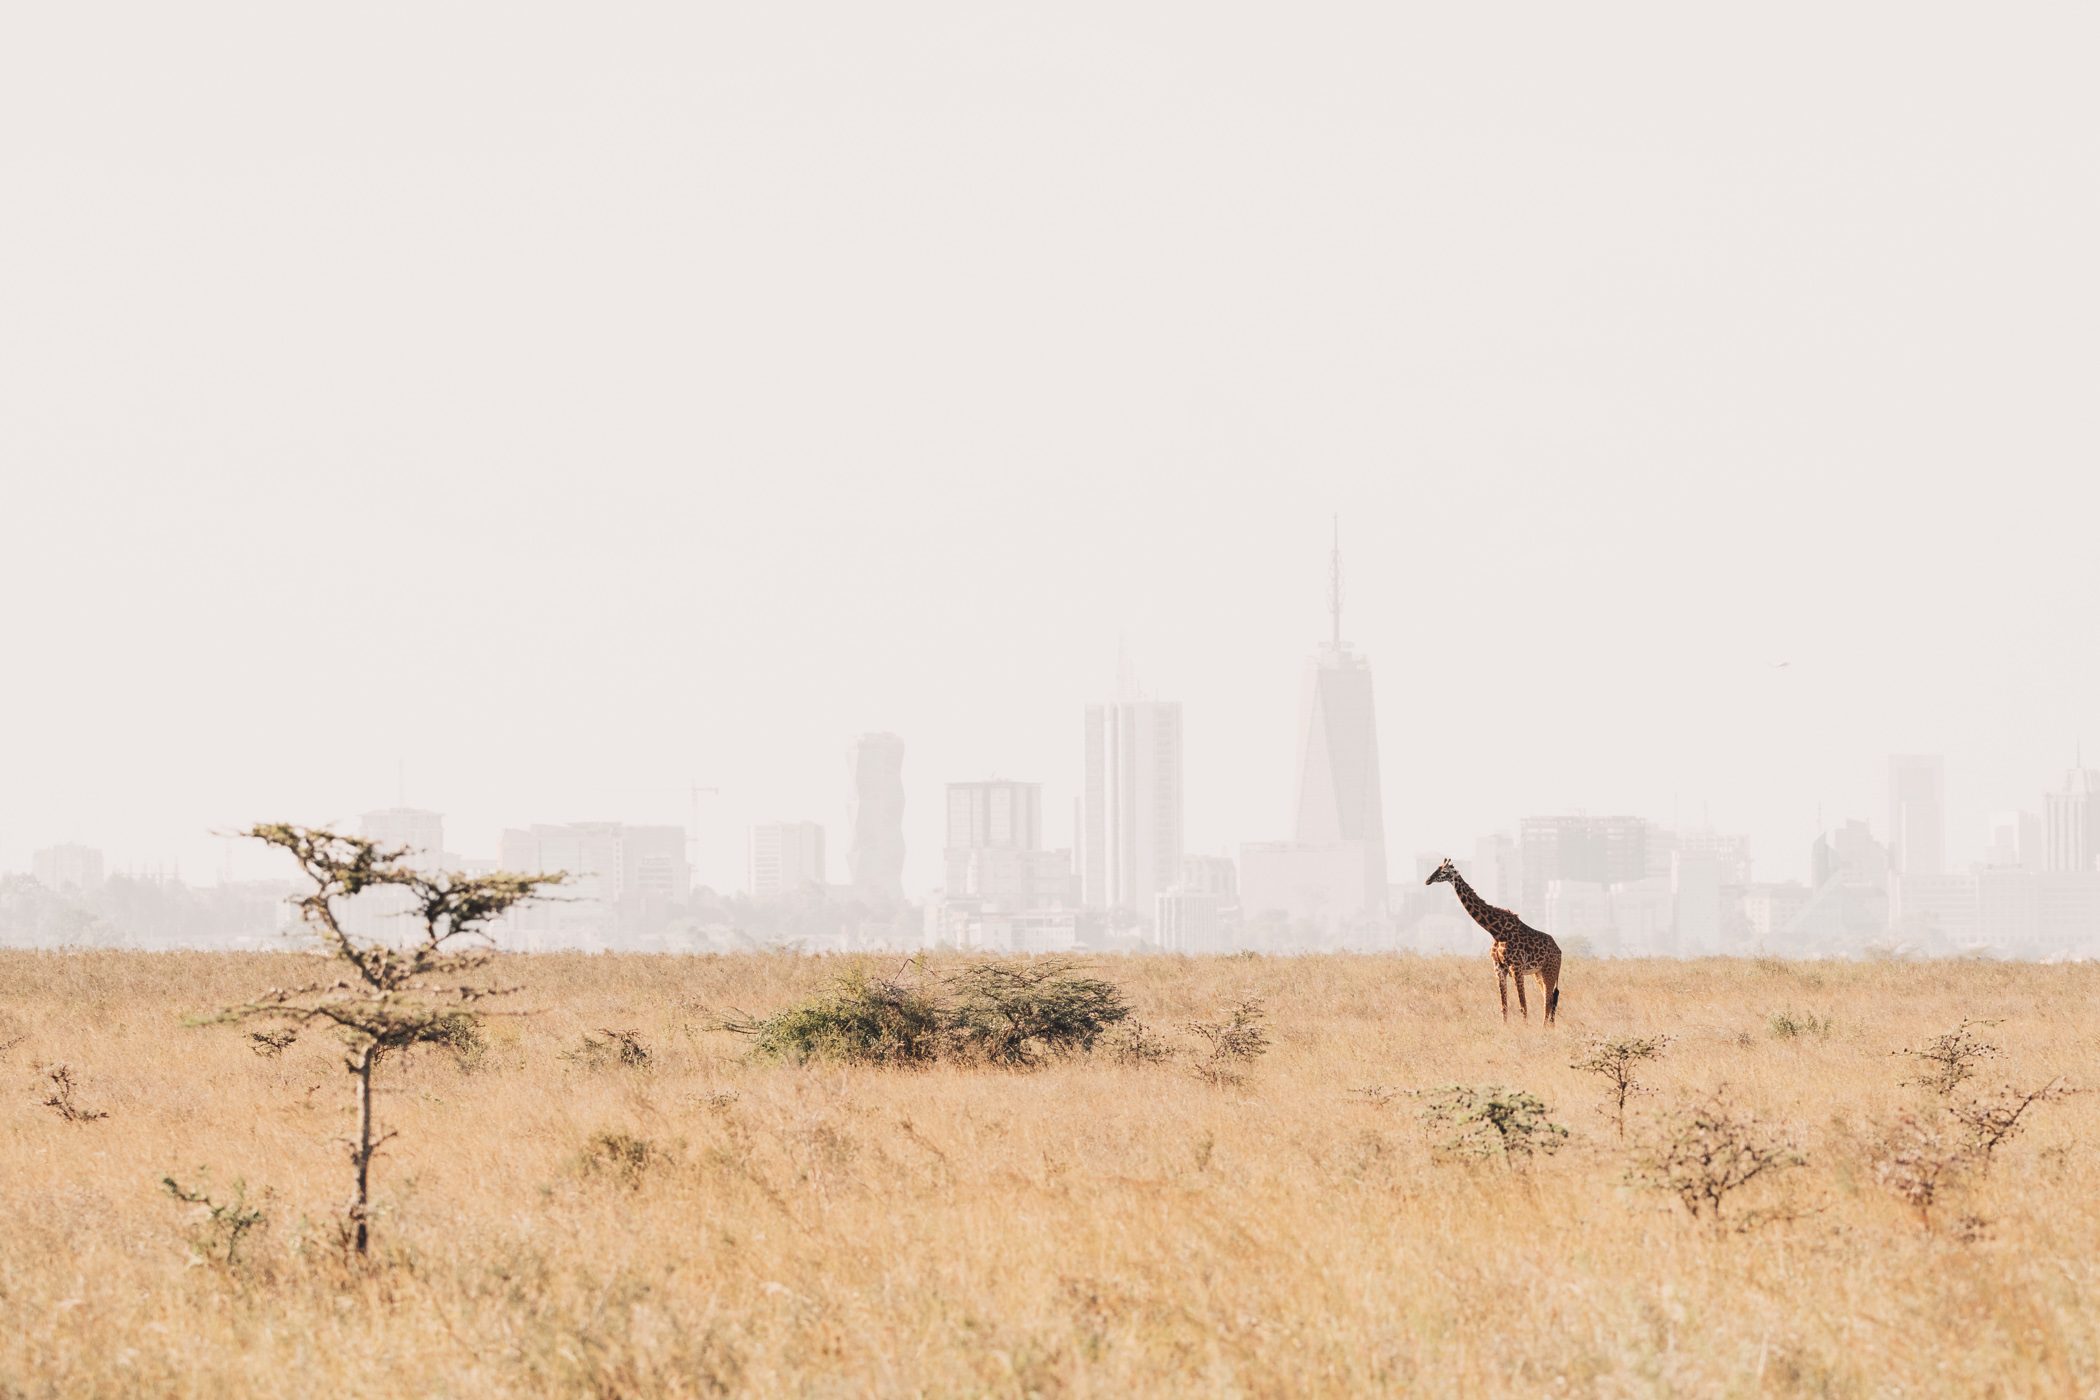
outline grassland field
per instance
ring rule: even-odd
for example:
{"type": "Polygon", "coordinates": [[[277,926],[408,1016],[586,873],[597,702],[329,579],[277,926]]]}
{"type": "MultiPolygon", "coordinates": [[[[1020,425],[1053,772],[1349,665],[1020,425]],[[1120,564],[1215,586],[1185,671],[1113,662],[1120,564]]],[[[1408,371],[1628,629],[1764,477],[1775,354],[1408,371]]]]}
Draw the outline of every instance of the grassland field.
{"type": "Polygon", "coordinates": [[[815,995],[853,960],[789,956],[507,958],[500,973],[521,987],[473,1057],[424,1046],[382,1067],[374,1256],[359,1264],[338,1246],[352,1092],[339,1049],[317,1033],[272,1058],[237,1028],[187,1022],[299,975],[288,955],[0,953],[0,1396],[988,1395],[2095,1395],[2100,1384],[2100,1094],[2041,1102],[1988,1166],[1952,1177],[1928,1216],[1888,1189],[1877,1165],[1891,1124],[1940,1112],[1900,1051],[1971,1019],[1998,1050],[1968,1087],[2100,1084],[2100,967],[1951,962],[1568,961],[1559,1027],[1502,1021],[1487,957],[1099,958],[1093,964],[1177,1054],[1149,1065],[1075,1056],[1029,1071],[957,1066],[910,1070],[754,1061],[748,1040],[710,1028],[730,1008],[762,1014],[815,995]],[[1628,1175],[1673,1109],[1716,1092],[1798,1150],[1802,1164],[1744,1187],[1718,1229],[1628,1175]],[[1455,1155],[1410,1089],[1506,1085],[1535,1093],[1568,1137],[1532,1161],[1455,1155]],[[1571,1068],[1588,1036],[1672,1035],[1618,1139],[1598,1077],[1571,1068]],[[1261,1000],[1272,1043],[1236,1084],[1206,1080],[1188,1024],[1261,1000]],[[163,1186],[163,1180],[258,1216],[226,1258],[227,1224],[163,1186]],[[634,1031],[647,1063],[583,1051],[608,1030],[634,1031]],[[71,1073],[77,1121],[46,1103],[59,1062],[71,1073]]]}

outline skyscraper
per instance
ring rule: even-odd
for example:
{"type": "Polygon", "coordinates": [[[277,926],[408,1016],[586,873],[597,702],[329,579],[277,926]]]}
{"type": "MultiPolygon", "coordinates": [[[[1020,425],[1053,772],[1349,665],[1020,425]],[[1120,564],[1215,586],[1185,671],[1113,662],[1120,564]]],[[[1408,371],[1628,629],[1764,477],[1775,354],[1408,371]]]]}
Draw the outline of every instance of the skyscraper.
{"type": "Polygon", "coordinates": [[[771,899],[802,893],[813,885],[823,884],[826,874],[823,826],[810,822],[770,822],[754,825],[750,832],[749,861],[749,883],[752,899],[771,899]]]}
{"type": "Polygon", "coordinates": [[[361,817],[361,835],[385,846],[406,847],[408,852],[406,863],[417,869],[434,869],[442,864],[444,856],[444,831],[442,814],[403,806],[366,812],[361,817]]]}
{"type": "Polygon", "coordinates": [[[1342,574],[1337,530],[1329,571],[1330,635],[1307,664],[1302,695],[1294,840],[1244,846],[1241,873],[1243,907],[1252,915],[1275,912],[1321,924],[1331,932],[1344,923],[1386,911],[1387,872],[1374,688],[1368,661],[1341,638],[1342,574]]]}
{"type": "Polygon", "coordinates": [[[944,898],[949,904],[976,901],[1007,911],[1069,906],[1072,898],[1072,863],[1070,850],[1045,851],[1041,845],[1040,783],[992,780],[949,784],[947,788],[944,898]]]}
{"type": "Polygon", "coordinates": [[[1301,846],[1356,844],[1363,848],[1365,908],[1382,910],[1386,904],[1387,872],[1374,688],[1368,661],[1341,638],[1342,579],[1338,527],[1330,557],[1329,597],[1331,634],[1307,664],[1303,691],[1298,794],[1294,841],[1301,846]]]}
{"type": "MultiPolygon", "coordinates": [[[[385,848],[403,848],[402,865],[428,874],[440,870],[445,863],[443,819],[441,813],[402,806],[363,813],[360,825],[361,835],[385,848]]],[[[413,918],[414,900],[409,891],[398,886],[386,885],[359,890],[342,910],[346,928],[358,936],[383,939],[413,936],[416,926],[413,918]]]]}
{"type": "Polygon", "coordinates": [[[2044,869],[2051,872],[2092,872],[2100,855],[2100,773],[2080,767],[2071,770],[2061,791],[2046,794],[2043,822],[2044,869]]]}
{"type": "Polygon", "coordinates": [[[904,824],[905,793],[902,775],[904,742],[891,732],[858,735],[849,748],[849,826],[847,862],[849,880],[866,898],[885,903],[900,903],[903,898],[901,879],[905,855],[904,824]]]}
{"type": "Polygon", "coordinates": [[[1177,884],[1183,863],[1182,713],[1180,703],[1126,697],[1086,706],[1080,842],[1083,902],[1090,908],[1132,910],[1152,918],[1155,896],[1177,884]]]}
{"type": "Polygon", "coordinates": [[[1889,847],[1891,868],[1900,875],[1931,876],[1944,873],[1944,762],[1940,755],[1893,755],[1888,759],[1889,847]]]}

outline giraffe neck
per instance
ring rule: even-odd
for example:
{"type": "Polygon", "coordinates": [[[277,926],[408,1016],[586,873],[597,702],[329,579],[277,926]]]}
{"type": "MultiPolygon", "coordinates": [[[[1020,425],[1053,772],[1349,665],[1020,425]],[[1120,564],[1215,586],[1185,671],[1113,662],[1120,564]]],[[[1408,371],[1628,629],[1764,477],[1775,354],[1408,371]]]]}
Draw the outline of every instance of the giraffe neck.
{"type": "Polygon", "coordinates": [[[1454,871],[1452,878],[1454,890],[1469,915],[1482,927],[1492,933],[1496,930],[1489,917],[1490,907],[1462,877],[1454,871]]]}

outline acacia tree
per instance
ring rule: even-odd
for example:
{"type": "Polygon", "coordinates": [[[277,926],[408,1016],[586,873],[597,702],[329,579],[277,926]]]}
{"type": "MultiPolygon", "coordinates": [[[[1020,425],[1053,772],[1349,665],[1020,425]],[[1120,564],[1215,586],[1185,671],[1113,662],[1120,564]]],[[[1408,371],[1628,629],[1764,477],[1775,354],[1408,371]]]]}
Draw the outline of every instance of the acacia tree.
{"type": "Polygon", "coordinates": [[[348,1235],[359,1256],[368,1250],[369,1171],[374,1155],[394,1133],[377,1134],[373,1108],[373,1073],[383,1055],[423,1043],[451,1041],[481,1014],[477,1003],[517,990],[488,984],[485,974],[496,953],[487,924],[565,879],[562,873],[531,875],[500,872],[479,876],[418,870],[406,863],[411,851],[326,829],[263,823],[240,834],[288,851],[315,887],[292,901],[323,955],[347,966],[348,974],[270,990],[249,1002],[226,1008],[212,1019],[219,1023],[274,1022],[284,1026],[269,1042],[283,1050],[300,1031],[319,1025],[336,1029],[347,1048],[345,1066],[355,1079],[358,1125],[349,1150],[356,1181],[347,1214],[348,1235]],[[403,891],[407,906],[399,922],[406,935],[392,942],[349,932],[344,926],[342,901],[381,888],[403,891]]]}
{"type": "Polygon", "coordinates": [[[1590,1038],[1587,1056],[1569,1067],[1599,1075],[1606,1081],[1607,1105],[1605,1112],[1612,1117],[1620,1140],[1624,1141],[1626,1105],[1634,1095],[1652,1092],[1638,1078],[1642,1065],[1659,1057],[1672,1041],[1667,1034],[1646,1037],[1590,1038]]]}

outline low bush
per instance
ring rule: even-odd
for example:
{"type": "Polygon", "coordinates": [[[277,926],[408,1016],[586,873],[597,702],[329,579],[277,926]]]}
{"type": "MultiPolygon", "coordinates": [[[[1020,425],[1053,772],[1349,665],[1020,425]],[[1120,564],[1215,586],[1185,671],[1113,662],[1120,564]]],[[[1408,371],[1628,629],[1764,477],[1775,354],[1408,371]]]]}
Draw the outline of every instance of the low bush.
{"type": "Polygon", "coordinates": [[[1034,963],[987,963],[974,965],[947,980],[953,1001],[948,1010],[949,1036],[958,1055],[1008,1067],[1030,1067],[1048,1056],[1090,1052],[1106,1030],[1129,1017],[1129,1008],[1118,989],[1106,980],[1082,975],[1068,960],[1052,959],[1034,963]]]}
{"type": "Polygon", "coordinates": [[[49,1089],[41,1104],[57,1112],[66,1122],[89,1122],[109,1117],[105,1110],[90,1108],[80,1103],[77,1098],[78,1086],[69,1065],[61,1062],[41,1068],[49,1089]]]}
{"type": "Polygon", "coordinates": [[[923,987],[871,976],[858,970],[841,975],[829,992],[812,1001],[762,1019],[739,1017],[723,1021],[720,1028],[752,1037],[755,1055],[798,1063],[820,1061],[889,1066],[926,1066],[940,1058],[948,1040],[949,1014],[941,999],[923,987]]]}
{"type": "Polygon", "coordinates": [[[597,1071],[616,1066],[633,1069],[645,1069],[652,1063],[653,1055],[636,1030],[602,1028],[598,1036],[584,1033],[578,1046],[561,1054],[560,1058],[588,1070],[597,1071]]]}
{"type": "Polygon", "coordinates": [[[1522,1169],[1534,1156],[1555,1153],[1569,1137],[1567,1129],[1550,1121],[1548,1105],[1527,1091],[1499,1086],[1448,1085],[1419,1094],[1427,1101],[1420,1115],[1423,1121],[1446,1134],[1437,1145],[1438,1152],[1454,1156],[1499,1159],[1513,1170],[1522,1169]]]}
{"type": "Polygon", "coordinates": [[[1265,1025],[1266,1011],[1260,998],[1248,998],[1235,1003],[1226,1019],[1219,1021],[1197,1021],[1188,1023],[1186,1029],[1206,1045],[1207,1055],[1193,1066],[1197,1077],[1216,1086],[1237,1086],[1245,1081],[1245,1065],[1266,1053],[1270,1043],[1265,1025]]]}
{"type": "Polygon", "coordinates": [[[2034,1090],[2023,1091],[2007,1085],[1993,1093],[1949,1104],[1947,1110],[1964,1132],[1972,1149],[1980,1154],[1979,1169],[1987,1170],[1996,1150],[2024,1130],[2027,1114],[2035,1105],[2059,1099],[2073,1092],[2059,1077],[2034,1090]]]}
{"type": "Polygon", "coordinates": [[[1779,1039],[1828,1038],[1834,1026],[1832,1018],[1809,1012],[1796,1013],[1790,1010],[1771,1013],[1768,1019],[1768,1028],[1772,1036],[1779,1039]]]}
{"type": "Polygon", "coordinates": [[[667,1151],[653,1140],[618,1131],[599,1131],[588,1139],[582,1152],[581,1163],[585,1175],[608,1175],[630,1188],[637,1185],[648,1171],[667,1160],[667,1151]]]}
{"type": "MultiPolygon", "coordinates": [[[[453,1054],[462,1068],[473,1069],[482,1063],[488,1051],[488,1039],[478,1016],[466,1010],[454,1010],[443,1015],[429,1036],[429,1042],[438,1044],[453,1054]]],[[[622,1033],[631,1036],[632,1032],[622,1033]]]]}
{"type": "MultiPolygon", "coordinates": [[[[1684,1105],[1669,1115],[1637,1153],[1631,1181],[1675,1196],[1692,1218],[1720,1227],[1728,1201],[1754,1182],[1805,1164],[1789,1137],[1718,1095],[1684,1105]]],[[[1752,1215],[1738,1222],[1745,1227],[1765,1217],[1752,1215]]]]}
{"type": "Polygon", "coordinates": [[[161,1185],[174,1200],[196,1207],[188,1224],[188,1239],[197,1257],[231,1267],[238,1263],[240,1246],[245,1237],[267,1224],[266,1210],[248,1205],[245,1181],[237,1179],[232,1183],[230,1199],[222,1202],[213,1198],[206,1187],[189,1188],[180,1185],[173,1176],[164,1176],[161,1185]]]}
{"type": "Polygon", "coordinates": [[[939,981],[880,978],[856,969],[843,975],[819,998],[762,1018],[738,1015],[720,1021],[717,1028],[750,1037],[756,1056],[800,1063],[812,1061],[919,1068],[943,1061],[1026,1069],[1054,1058],[1108,1048],[1124,1063],[1156,1056],[1160,1044],[1142,1029],[1112,1041],[1109,1034],[1130,1017],[1130,1007],[1113,983],[1085,974],[1072,959],[1050,958],[1032,961],[975,963],[939,981]]]}
{"type": "Polygon", "coordinates": [[[1974,1035],[1971,1028],[1995,1023],[1964,1020],[1955,1030],[1933,1037],[1917,1048],[1906,1047],[1895,1053],[1919,1062],[1920,1068],[1914,1077],[1903,1082],[1949,1096],[1975,1073],[1981,1060],[1999,1057],[1999,1048],[1974,1035]]]}
{"type": "Polygon", "coordinates": [[[1871,1159],[1876,1182],[1911,1207],[1926,1230],[1932,1230],[1931,1210],[1946,1190],[1976,1166],[1976,1150],[1943,1123],[1904,1112],[1884,1131],[1871,1159]]]}
{"type": "Polygon", "coordinates": [[[1130,1066],[1143,1066],[1163,1064],[1173,1059],[1177,1052],[1175,1046],[1165,1037],[1141,1021],[1131,1018],[1104,1038],[1100,1047],[1103,1053],[1115,1063],[1130,1066]]]}

